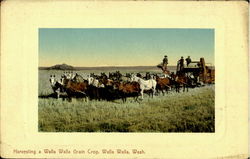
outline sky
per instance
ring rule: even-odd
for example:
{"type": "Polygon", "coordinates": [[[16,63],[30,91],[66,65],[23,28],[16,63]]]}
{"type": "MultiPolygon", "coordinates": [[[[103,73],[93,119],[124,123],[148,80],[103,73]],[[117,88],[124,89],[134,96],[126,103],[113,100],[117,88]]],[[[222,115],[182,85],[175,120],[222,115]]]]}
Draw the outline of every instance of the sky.
{"type": "Polygon", "coordinates": [[[109,28],[80,28],[78,29],[74,28],[70,29],[56,28],[39,28],[39,66],[52,66],[56,64],[61,64],[63,63],[74,66],[90,67],[101,66],[154,66],[162,62],[164,55],[168,55],[169,65],[175,65],[182,55],[185,59],[189,55],[193,61],[197,61],[204,56],[206,63],[214,64],[214,29],[180,29],[158,28],[109,28]]]}

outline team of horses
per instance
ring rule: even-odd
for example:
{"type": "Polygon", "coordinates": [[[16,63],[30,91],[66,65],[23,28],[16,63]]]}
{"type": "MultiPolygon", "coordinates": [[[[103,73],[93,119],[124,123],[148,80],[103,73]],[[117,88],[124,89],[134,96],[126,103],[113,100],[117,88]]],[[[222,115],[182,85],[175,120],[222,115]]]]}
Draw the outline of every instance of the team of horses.
{"type": "Polygon", "coordinates": [[[178,74],[172,73],[168,75],[164,74],[154,74],[147,72],[144,77],[141,73],[127,73],[124,75],[118,71],[114,72],[111,72],[107,75],[104,73],[97,75],[93,73],[89,74],[85,78],[77,73],[75,73],[71,72],[65,72],[57,79],[55,75],[51,75],[49,80],[53,91],[57,98],[64,97],[70,100],[73,98],[80,98],[92,100],[105,100],[109,101],[117,99],[122,99],[123,102],[126,102],[127,97],[134,97],[134,100],[137,101],[144,98],[144,93],[145,93],[153,97],[156,95],[168,93],[169,91],[174,90],[179,93],[182,88],[183,92],[189,90],[187,89],[193,87],[194,80],[192,77],[185,74],[178,74]]]}

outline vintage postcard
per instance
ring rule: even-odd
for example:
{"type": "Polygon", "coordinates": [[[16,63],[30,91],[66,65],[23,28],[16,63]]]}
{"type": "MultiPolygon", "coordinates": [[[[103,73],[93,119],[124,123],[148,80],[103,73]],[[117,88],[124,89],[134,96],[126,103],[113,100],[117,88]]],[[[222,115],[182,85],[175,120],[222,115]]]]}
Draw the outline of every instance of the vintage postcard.
{"type": "Polygon", "coordinates": [[[181,4],[174,2],[127,2],[53,1],[5,1],[1,5],[1,156],[19,158],[203,158],[247,158],[248,142],[247,116],[248,104],[248,4],[244,2],[185,2],[181,4]]]}

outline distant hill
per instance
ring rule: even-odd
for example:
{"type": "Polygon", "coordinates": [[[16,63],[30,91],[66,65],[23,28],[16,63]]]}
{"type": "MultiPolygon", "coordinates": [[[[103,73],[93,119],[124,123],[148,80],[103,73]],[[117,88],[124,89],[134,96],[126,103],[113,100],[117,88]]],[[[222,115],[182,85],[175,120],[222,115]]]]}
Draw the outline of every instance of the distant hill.
{"type": "Polygon", "coordinates": [[[72,66],[65,64],[59,64],[49,67],[39,67],[39,69],[46,70],[74,70],[76,69],[72,66]]]}

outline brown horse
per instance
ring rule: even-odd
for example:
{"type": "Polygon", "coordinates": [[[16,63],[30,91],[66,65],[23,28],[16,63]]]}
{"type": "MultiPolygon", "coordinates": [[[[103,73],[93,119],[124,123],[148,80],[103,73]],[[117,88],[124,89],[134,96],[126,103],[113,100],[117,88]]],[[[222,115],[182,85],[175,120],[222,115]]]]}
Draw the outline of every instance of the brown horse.
{"type": "Polygon", "coordinates": [[[180,92],[180,88],[183,87],[183,92],[185,92],[185,89],[188,93],[188,80],[189,80],[185,73],[181,73],[177,72],[177,74],[173,74],[172,72],[171,76],[172,80],[173,80],[176,91],[176,92],[180,92]]]}
{"type": "Polygon", "coordinates": [[[123,102],[126,102],[127,97],[134,97],[135,101],[137,101],[140,94],[141,89],[140,88],[140,84],[137,82],[125,82],[127,83],[121,82],[118,82],[114,83],[114,88],[117,89],[123,102]]]}
{"type": "Polygon", "coordinates": [[[171,79],[167,78],[168,77],[161,78],[158,76],[156,76],[156,81],[157,83],[156,88],[157,92],[161,91],[164,96],[164,92],[165,90],[168,94],[168,92],[171,88],[171,82],[172,84],[171,79]]]}
{"type": "Polygon", "coordinates": [[[88,87],[88,81],[84,80],[83,82],[76,82],[72,80],[64,78],[62,80],[63,89],[67,94],[70,101],[72,97],[81,98],[85,98],[85,101],[87,96],[86,91],[88,87]]]}

